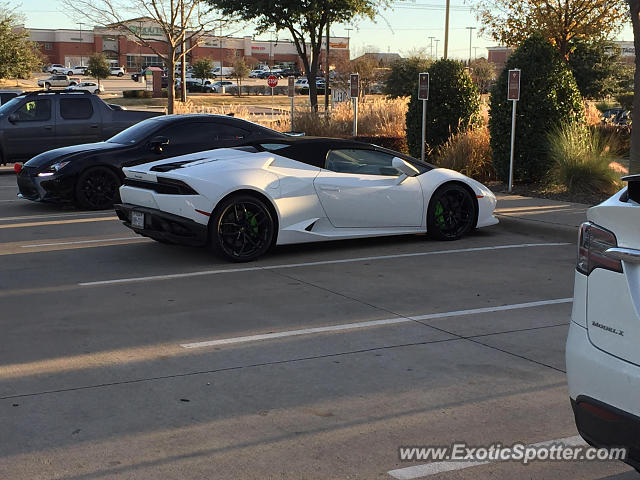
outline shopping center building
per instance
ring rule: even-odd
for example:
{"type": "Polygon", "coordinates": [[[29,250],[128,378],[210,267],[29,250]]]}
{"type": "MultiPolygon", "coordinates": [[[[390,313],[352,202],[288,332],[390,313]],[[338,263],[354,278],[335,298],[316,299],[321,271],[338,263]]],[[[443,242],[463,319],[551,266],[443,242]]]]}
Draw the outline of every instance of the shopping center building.
{"type": "MultiPolygon", "coordinates": [[[[126,27],[96,27],[86,30],[80,29],[30,29],[30,40],[36,42],[47,62],[69,66],[86,64],[89,56],[95,53],[104,53],[108,58],[132,71],[144,66],[154,65],[161,66],[163,62],[154,50],[164,54],[168,51],[167,45],[161,41],[165,38],[162,28],[150,18],[128,20],[126,27]],[[140,32],[147,45],[142,44],[131,31],[140,32]]],[[[289,40],[254,40],[252,36],[236,37],[218,36],[211,34],[205,34],[193,39],[187,46],[195,45],[187,56],[187,61],[191,63],[199,59],[207,57],[213,60],[215,66],[231,66],[237,57],[243,57],[248,66],[254,66],[259,64],[297,66],[302,72],[303,66],[294,43],[289,40]]],[[[330,61],[337,59],[349,59],[349,41],[347,37],[330,37],[330,61]]],[[[320,59],[323,61],[325,53],[324,40],[320,59]]]]}

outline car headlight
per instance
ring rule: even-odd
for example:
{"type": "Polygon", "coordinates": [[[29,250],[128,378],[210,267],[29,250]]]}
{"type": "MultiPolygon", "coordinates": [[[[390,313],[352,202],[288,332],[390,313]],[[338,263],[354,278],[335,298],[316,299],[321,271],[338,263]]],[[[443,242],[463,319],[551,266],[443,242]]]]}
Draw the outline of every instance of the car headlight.
{"type": "Polygon", "coordinates": [[[49,168],[48,171],[46,171],[38,173],[38,176],[41,177],[51,176],[58,172],[61,169],[67,165],[71,161],[63,161],[52,164],[49,168]]]}

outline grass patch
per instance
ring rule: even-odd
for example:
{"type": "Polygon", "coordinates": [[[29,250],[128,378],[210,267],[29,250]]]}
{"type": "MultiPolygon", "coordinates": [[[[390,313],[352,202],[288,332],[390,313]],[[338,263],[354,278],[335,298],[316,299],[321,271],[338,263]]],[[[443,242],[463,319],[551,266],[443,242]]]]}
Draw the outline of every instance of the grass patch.
{"type": "Polygon", "coordinates": [[[573,122],[564,125],[552,131],[548,137],[550,148],[549,155],[554,164],[550,174],[550,179],[552,183],[565,186],[570,194],[611,194],[620,188],[620,174],[609,166],[617,159],[614,152],[618,149],[613,144],[612,137],[606,137],[596,130],[587,128],[584,124],[573,122]]]}
{"type": "Polygon", "coordinates": [[[451,136],[435,153],[432,160],[437,166],[454,170],[482,182],[496,180],[496,173],[493,167],[489,128],[485,125],[480,127],[459,132],[451,136]]]}

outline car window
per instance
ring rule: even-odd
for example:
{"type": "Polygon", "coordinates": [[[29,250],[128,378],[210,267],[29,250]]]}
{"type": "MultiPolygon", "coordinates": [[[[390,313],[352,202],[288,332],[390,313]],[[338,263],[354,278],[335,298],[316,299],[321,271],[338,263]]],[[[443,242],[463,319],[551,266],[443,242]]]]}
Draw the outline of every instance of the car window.
{"type": "Polygon", "coordinates": [[[17,96],[17,93],[0,93],[0,104],[4,104],[10,100],[11,99],[17,96]]]}
{"type": "Polygon", "coordinates": [[[62,98],[60,101],[60,113],[62,118],[67,120],[78,119],[89,119],[93,114],[93,108],[90,99],[84,98],[62,98]]]}
{"type": "Polygon", "coordinates": [[[151,134],[163,124],[158,119],[152,118],[135,124],[112,137],[107,141],[111,143],[116,143],[125,145],[128,144],[135,144],[146,139],[151,134]]]}
{"type": "Polygon", "coordinates": [[[361,149],[342,149],[330,151],[327,155],[325,165],[325,169],[341,173],[391,176],[400,176],[400,172],[392,166],[393,155],[373,150],[361,149]]]}
{"type": "Polygon", "coordinates": [[[51,118],[51,99],[38,99],[36,100],[32,100],[25,103],[13,113],[17,116],[17,121],[45,121],[51,118]]]}
{"type": "Polygon", "coordinates": [[[212,141],[218,141],[239,140],[250,134],[246,130],[232,126],[225,125],[215,122],[185,122],[166,127],[157,133],[157,135],[169,138],[169,145],[177,145],[197,143],[208,143],[212,141]]]}

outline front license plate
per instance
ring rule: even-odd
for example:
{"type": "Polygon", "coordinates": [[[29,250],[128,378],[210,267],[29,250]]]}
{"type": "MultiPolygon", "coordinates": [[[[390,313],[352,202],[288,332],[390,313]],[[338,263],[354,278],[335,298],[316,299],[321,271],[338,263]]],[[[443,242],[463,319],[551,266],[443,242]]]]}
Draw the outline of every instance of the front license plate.
{"type": "Polygon", "coordinates": [[[131,223],[133,227],[143,229],[144,227],[144,213],[135,211],[131,211],[131,223]]]}

